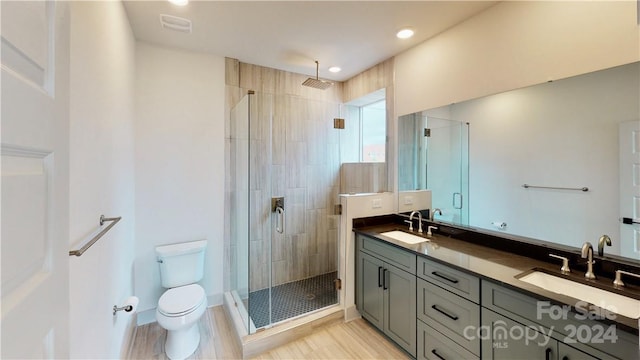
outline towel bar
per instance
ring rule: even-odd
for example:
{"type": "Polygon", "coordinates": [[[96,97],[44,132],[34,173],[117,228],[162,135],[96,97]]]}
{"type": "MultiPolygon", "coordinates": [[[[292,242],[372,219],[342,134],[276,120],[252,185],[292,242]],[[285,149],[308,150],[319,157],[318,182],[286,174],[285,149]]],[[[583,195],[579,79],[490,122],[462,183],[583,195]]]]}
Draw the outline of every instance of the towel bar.
{"type": "Polygon", "coordinates": [[[577,190],[585,192],[589,191],[588,187],[575,188],[561,187],[556,187],[540,186],[536,186],[527,184],[523,184],[522,187],[525,188],[537,188],[548,189],[567,190],[577,190]]]}
{"type": "Polygon", "coordinates": [[[116,224],[120,221],[122,217],[107,218],[101,214],[99,222],[100,226],[104,225],[105,222],[112,222],[78,250],[69,250],[69,256],[80,256],[89,248],[96,242],[105,234],[116,224]]]}

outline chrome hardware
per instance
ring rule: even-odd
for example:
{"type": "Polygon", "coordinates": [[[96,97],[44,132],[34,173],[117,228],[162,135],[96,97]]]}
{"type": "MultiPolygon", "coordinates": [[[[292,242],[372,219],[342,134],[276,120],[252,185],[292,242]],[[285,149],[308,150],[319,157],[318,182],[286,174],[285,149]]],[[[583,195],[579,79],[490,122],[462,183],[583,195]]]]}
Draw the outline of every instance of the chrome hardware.
{"type": "Polygon", "coordinates": [[[432,231],[430,230],[435,230],[439,229],[435,226],[428,226],[427,231],[427,235],[430,236],[432,235],[432,231]]]}
{"type": "Polygon", "coordinates": [[[435,208],[431,213],[430,220],[433,221],[434,221],[434,217],[436,214],[436,213],[441,216],[442,216],[442,212],[441,209],[437,208],[435,208]]]}
{"type": "Polygon", "coordinates": [[[581,252],[581,257],[587,259],[587,271],[585,274],[585,278],[590,279],[592,280],[597,278],[593,272],[593,248],[591,243],[589,242],[585,242],[582,247],[581,252]]]}
{"type": "Polygon", "coordinates": [[[616,274],[614,282],[613,281],[614,286],[622,287],[626,286],[622,280],[622,274],[623,274],[640,278],[640,275],[638,274],[633,273],[621,270],[616,270],[616,274]]]}
{"type": "Polygon", "coordinates": [[[561,272],[565,274],[568,273],[572,272],[571,271],[569,267],[569,259],[566,257],[561,256],[553,254],[549,254],[549,256],[555,258],[563,260],[563,264],[561,268],[561,272]]]}
{"type": "Polygon", "coordinates": [[[276,231],[282,234],[284,231],[284,224],[285,220],[284,218],[285,214],[284,205],[284,197],[272,197],[271,201],[272,211],[276,213],[277,217],[276,222],[276,231]]]}
{"type": "Polygon", "coordinates": [[[454,209],[462,209],[463,207],[463,197],[462,193],[458,192],[454,192],[453,194],[452,205],[454,209]],[[456,199],[459,199],[459,201],[456,201],[456,199]],[[456,204],[459,203],[459,205],[456,204]]]}
{"type": "MultiPolygon", "coordinates": [[[[412,223],[414,214],[418,214],[418,232],[421,233],[423,232],[422,225],[422,214],[418,211],[414,211],[410,214],[409,221],[411,221],[412,223]]],[[[412,226],[411,226],[409,230],[412,230],[412,226]]]]}
{"type": "Polygon", "coordinates": [[[105,222],[112,222],[110,224],[79,249],[77,250],[69,250],[69,256],[80,256],[89,248],[96,242],[105,234],[116,224],[123,218],[121,217],[106,218],[104,215],[101,215],[99,219],[99,226],[103,226],[105,222]]]}
{"type": "Polygon", "coordinates": [[[611,246],[612,244],[612,242],[609,236],[605,234],[600,237],[598,243],[598,255],[602,257],[604,254],[604,245],[611,246]]]}
{"type": "Polygon", "coordinates": [[[283,208],[281,207],[277,207],[276,210],[277,217],[276,226],[276,231],[281,234],[284,232],[284,216],[285,212],[283,208]]]}
{"type": "Polygon", "coordinates": [[[117,307],[115,304],[113,307],[113,315],[117,315],[115,314],[119,311],[123,311],[123,310],[127,312],[131,312],[133,310],[133,306],[131,305],[126,305],[121,307],[117,307]]]}
{"type": "Polygon", "coordinates": [[[408,229],[409,231],[413,231],[414,230],[413,227],[413,222],[409,220],[404,220],[404,222],[409,224],[409,228],[408,229]]]}
{"type": "Polygon", "coordinates": [[[585,192],[589,191],[589,188],[587,187],[576,188],[560,187],[537,186],[534,185],[524,184],[521,186],[526,189],[529,188],[547,189],[562,190],[576,190],[585,192]]]}

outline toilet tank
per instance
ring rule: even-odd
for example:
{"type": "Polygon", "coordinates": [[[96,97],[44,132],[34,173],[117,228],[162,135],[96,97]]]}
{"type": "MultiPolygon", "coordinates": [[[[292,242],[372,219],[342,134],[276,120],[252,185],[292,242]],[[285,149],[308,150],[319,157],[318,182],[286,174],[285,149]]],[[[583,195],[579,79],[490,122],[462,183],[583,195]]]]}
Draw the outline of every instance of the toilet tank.
{"type": "Polygon", "coordinates": [[[156,247],[156,253],[160,268],[161,283],[164,288],[171,288],[195,283],[201,280],[203,276],[204,266],[204,258],[206,247],[206,240],[200,240],[189,242],[167,245],[156,247]]]}

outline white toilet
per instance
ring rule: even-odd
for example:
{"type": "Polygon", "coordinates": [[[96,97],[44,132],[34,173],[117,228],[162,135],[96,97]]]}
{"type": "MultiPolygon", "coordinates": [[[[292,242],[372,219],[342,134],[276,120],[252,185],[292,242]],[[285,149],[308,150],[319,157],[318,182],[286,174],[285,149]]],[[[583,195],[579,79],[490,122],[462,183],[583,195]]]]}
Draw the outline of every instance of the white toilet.
{"type": "Polygon", "coordinates": [[[193,353],[199,345],[200,337],[198,321],[207,309],[207,301],[204,289],[196,283],[202,279],[204,268],[204,258],[206,246],[206,240],[196,241],[155,247],[159,264],[162,286],[169,289],[160,297],[156,312],[156,317],[158,324],[167,330],[167,338],[165,344],[165,353],[171,359],[184,359],[193,353]]]}

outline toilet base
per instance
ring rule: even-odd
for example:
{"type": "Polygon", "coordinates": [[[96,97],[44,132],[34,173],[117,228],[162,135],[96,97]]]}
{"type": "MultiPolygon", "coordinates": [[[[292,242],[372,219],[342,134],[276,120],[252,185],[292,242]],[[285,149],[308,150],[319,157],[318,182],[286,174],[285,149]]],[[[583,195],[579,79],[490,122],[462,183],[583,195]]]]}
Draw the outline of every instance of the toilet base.
{"type": "Polygon", "coordinates": [[[167,330],[167,338],[165,344],[165,352],[168,357],[173,360],[179,360],[184,359],[191,355],[198,347],[200,340],[200,334],[198,324],[197,322],[188,328],[180,330],[167,330]]]}

